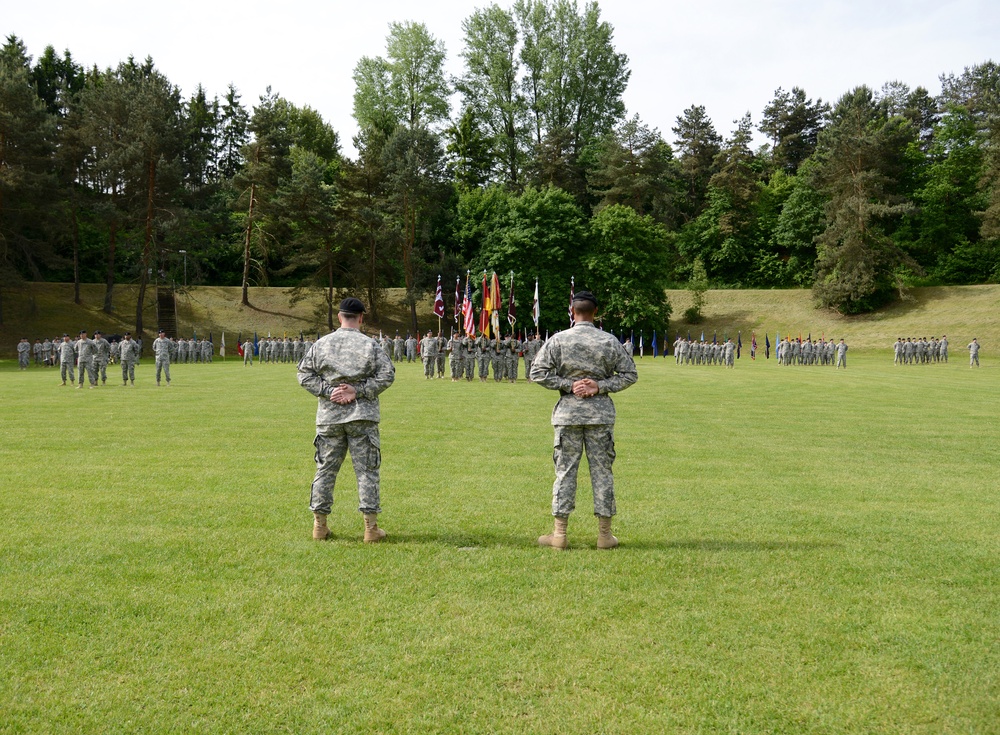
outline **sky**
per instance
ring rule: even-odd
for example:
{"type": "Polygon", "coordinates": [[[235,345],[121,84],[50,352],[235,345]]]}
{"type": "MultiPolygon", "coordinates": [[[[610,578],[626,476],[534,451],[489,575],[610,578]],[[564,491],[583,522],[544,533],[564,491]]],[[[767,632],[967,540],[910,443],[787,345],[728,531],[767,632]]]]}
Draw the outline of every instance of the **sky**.
{"type": "MultiPolygon", "coordinates": [[[[720,134],[728,136],[735,120],[750,111],[755,124],[777,88],[802,87],[810,98],[832,102],[861,83],[876,88],[894,80],[940,92],[939,77],[991,59],[1000,61],[1000,4],[995,0],[877,0],[832,2],[824,0],[696,0],[692,2],[637,0],[602,0],[601,17],[613,26],[615,48],[630,58],[631,78],[624,98],[630,116],[635,113],[672,143],[676,117],[693,104],[704,105],[720,134]]],[[[354,156],[353,69],[360,57],[383,55],[390,21],[421,21],[446,47],[448,72],[461,74],[462,20],[488,2],[372,0],[362,2],[303,0],[224,2],[210,0],[139,4],[131,0],[49,0],[44,3],[7,3],[0,17],[0,34],[19,36],[36,59],[51,44],[60,53],[67,48],[82,66],[110,67],[132,55],[141,60],[150,55],[159,69],[188,97],[200,82],[210,95],[222,96],[231,82],[240,91],[244,105],[251,108],[268,87],[295,104],[317,109],[339,134],[345,153],[354,156]]],[[[498,0],[501,7],[510,7],[514,0],[498,0]]]]}

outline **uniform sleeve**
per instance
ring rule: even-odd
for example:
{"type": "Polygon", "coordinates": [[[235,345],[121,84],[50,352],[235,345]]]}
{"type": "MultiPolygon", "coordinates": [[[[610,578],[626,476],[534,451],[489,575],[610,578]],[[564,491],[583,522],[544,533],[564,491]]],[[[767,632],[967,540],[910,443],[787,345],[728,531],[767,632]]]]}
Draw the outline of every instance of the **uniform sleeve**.
{"type": "Polygon", "coordinates": [[[608,394],[622,391],[635,383],[638,377],[636,367],[633,359],[625,350],[615,348],[616,353],[615,357],[614,374],[604,379],[597,381],[599,394],[608,394]]]}
{"type": "Polygon", "coordinates": [[[559,376],[556,371],[557,356],[553,354],[558,348],[550,343],[546,343],[542,348],[532,364],[530,375],[532,382],[539,384],[546,388],[567,393],[572,391],[573,380],[559,376]]]}
{"type": "Polygon", "coordinates": [[[328,385],[316,367],[315,362],[314,345],[305,355],[299,363],[297,370],[297,378],[300,385],[317,398],[329,398],[334,386],[328,385]]]}
{"type": "Polygon", "coordinates": [[[374,400],[394,382],[395,374],[395,368],[385,351],[377,347],[373,351],[375,362],[375,374],[356,386],[357,394],[369,400],[374,400]]]}

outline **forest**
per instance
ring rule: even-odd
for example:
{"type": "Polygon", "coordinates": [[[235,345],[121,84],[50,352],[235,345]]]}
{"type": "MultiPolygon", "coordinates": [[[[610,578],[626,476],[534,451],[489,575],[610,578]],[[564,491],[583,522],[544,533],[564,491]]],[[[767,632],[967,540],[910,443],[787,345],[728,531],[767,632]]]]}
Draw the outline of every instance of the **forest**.
{"type": "Polygon", "coordinates": [[[390,22],[382,55],[361,57],[354,68],[355,157],[345,155],[340,135],[309,105],[293,103],[269,88],[251,104],[231,85],[220,99],[199,87],[187,98],[151,60],[128,59],[102,71],[50,46],[35,60],[14,34],[0,48],[0,320],[6,297],[24,281],[74,282],[104,284],[104,311],[136,314],[136,332],[144,332],[141,305],[159,285],[242,285],[245,305],[249,286],[285,286],[294,298],[322,292],[326,324],[333,327],[336,303],[347,290],[367,298],[376,322],[387,288],[405,287],[415,329],[417,307],[441,277],[450,296],[452,278],[478,298],[483,272],[498,272],[506,290],[512,277],[521,314],[529,313],[536,278],[540,286],[542,330],[563,328],[571,279],[597,293],[607,327],[664,329],[671,315],[666,288],[811,288],[818,306],[849,314],[876,310],[914,286],[995,283],[1000,277],[1000,66],[989,60],[940,77],[940,95],[893,80],[876,89],[861,85],[826,103],[799,88],[781,89],[722,133],[701,105],[692,104],[663,132],[623,104],[631,69],[596,1],[518,0],[509,9],[495,4],[474,11],[463,21],[462,74],[445,74],[446,47],[420,22],[390,22]],[[138,303],[118,303],[115,288],[122,283],[138,285],[138,303]]]}

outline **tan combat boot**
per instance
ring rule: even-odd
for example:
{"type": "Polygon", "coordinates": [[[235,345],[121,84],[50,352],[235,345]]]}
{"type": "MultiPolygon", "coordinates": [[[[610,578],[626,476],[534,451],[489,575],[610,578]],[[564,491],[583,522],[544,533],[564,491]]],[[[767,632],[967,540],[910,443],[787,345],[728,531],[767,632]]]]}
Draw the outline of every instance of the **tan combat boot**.
{"type": "Polygon", "coordinates": [[[597,543],[597,549],[612,549],[618,546],[619,543],[617,538],[611,534],[611,523],[612,519],[609,517],[602,517],[598,516],[599,533],[597,543]]]}
{"type": "Polygon", "coordinates": [[[375,543],[380,541],[386,537],[386,532],[382,529],[378,527],[377,520],[377,514],[371,513],[364,513],[364,520],[365,529],[364,536],[364,542],[369,543],[375,543]]]}
{"type": "Polygon", "coordinates": [[[325,540],[331,536],[331,532],[327,525],[327,515],[318,513],[314,513],[314,519],[313,538],[316,540],[325,540]]]}
{"type": "Polygon", "coordinates": [[[554,516],[554,529],[551,534],[543,535],[538,538],[538,544],[541,546],[547,546],[559,549],[568,549],[568,544],[567,531],[568,517],[564,517],[554,516]]]}

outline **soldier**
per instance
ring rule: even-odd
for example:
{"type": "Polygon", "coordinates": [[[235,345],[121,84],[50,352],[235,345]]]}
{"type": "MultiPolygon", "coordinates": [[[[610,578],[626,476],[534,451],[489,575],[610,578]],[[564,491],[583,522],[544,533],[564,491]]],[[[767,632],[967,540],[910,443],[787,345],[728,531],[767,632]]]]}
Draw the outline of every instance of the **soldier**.
{"type": "Polygon", "coordinates": [[[494,377],[495,382],[501,382],[505,376],[505,367],[504,352],[508,345],[508,339],[499,334],[493,342],[493,350],[491,354],[491,360],[494,377]]]}
{"type": "Polygon", "coordinates": [[[848,347],[842,338],[836,346],[836,364],[835,368],[838,369],[842,366],[846,369],[846,354],[848,347]]]}
{"type": "Polygon", "coordinates": [[[42,345],[42,349],[43,365],[47,367],[54,365],[53,357],[55,346],[57,346],[58,342],[54,343],[53,341],[46,337],[42,345]]]}
{"type": "Polygon", "coordinates": [[[558,333],[544,344],[533,364],[531,379],[544,387],[559,391],[561,396],[553,411],[555,480],[553,492],[554,531],[537,539],[540,545],[563,549],[568,547],[567,530],[568,518],[575,506],[578,467],[585,447],[591,475],[595,514],[598,518],[598,549],[609,549],[618,546],[618,541],[611,533],[611,520],[616,512],[612,468],[615,457],[614,440],[615,409],[609,394],[623,390],[636,382],[638,376],[634,362],[613,336],[596,328],[593,321],[597,311],[597,300],[589,291],[576,292],[573,302],[574,327],[558,333]]]}
{"type": "Polygon", "coordinates": [[[421,349],[421,355],[424,367],[424,371],[425,379],[433,379],[436,365],[438,348],[438,340],[434,337],[432,332],[428,331],[426,335],[421,341],[420,345],[421,349]]]}
{"type": "Polygon", "coordinates": [[[166,383],[168,387],[171,381],[170,374],[170,352],[171,344],[170,340],[166,337],[165,330],[160,329],[158,333],[158,338],[154,340],[152,347],[155,358],[156,383],[159,387],[161,383],[161,373],[165,373],[166,383]]]}
{"type": "Polygon", "coordinates": [[[90,388],[95,388],[97,384],[97,377],[95,367],[95,360],[97,348],[96,344],[93,339],[88,338],[86,330],[81,330],[76,346],[79,382],[76,387],[79,389],[83,387],[85,372],[90,384],[90,388]]]}
{"type": "Polygon", "coordinates": [[[62,342],[59,346],[59,355],[61,370],[62,385],[66,385],[67,375],[68,374],[70,383],[75,383],[75,378],[74,369],[76,352],[74,343],[70,341],[69,335],[64,333],[62,337],[62,342]]]}
{"type": "Polygon", "coordinates": [[[377,525],[377,515],[381,512],[379,471],[381,462],[379,427],[380,416],[378,396],[394,382],[394,367],[386,352],[375,341],[359,332],[365,308],[360,300],[352,297],[341,301],[338,317],[341,328],[317,341],[299,363],[297,376],[299,384],[319,399],[316,417],[315,458],[317,468],[311,491],[310,508],[314,515],[313,539],[322,540],[331,536],[326,520],[331,510],[336,477],[349,449],[358,484],[359,510],[364,516],[364,541],[370,543],[381,541],[387,535],[377,525]]]}
{"type": "Polygon", "coordinates": [[[946,335],[942,335],[940,342],[939,350],[940,354],[941,360],[946,363],[948,362],[948,343],[946,335]]]}
{"type": "MultiPolygon", "coordinates": [[[[254,351],[252,342],[248,339],[242,343],[244,366],[253,366],[254,351]]],[[[263,340],[261,343],[262,347],[265,343],[263,340]]],[[[260,362],[264,361],[261,357],[260,362]]]]}
{"type": "Polygon", "coordinates": [[[34,363],[36,367],[42,365],[42,344],[40,340],[36,339],[32,347],[32,350],[34,359],[34,363]]]}
{"type": "Polygon", "coordinates": [[[408,334],[405,343],[406,358],[408,363],[414,362],[417,358],[417,340],[410,334],[408,334]]]}
{"type": "Polygon", "coordinates": [[[29,367],[31,351],[32,347],[30,341],[26,338],[22,337],[19,341],[17,348],[18,364],[20,370],[25,370],[29,367]]]}
{"type": "Polygon", "coordinates": [[[445,375],[445,368],[447,353],[447,341],[442,337],[440,331],[437,337],[438,347],[436,362],[437,377],[440,379],[444,379],[445,375]]]}
{"type": "Polygon", "coordinates": [[[522,343],[518,338],[516,333],[512,333],[508,345],[508,350],[505,354],[505,373],[508,380],[512,383],[516,383],[518,375],[519,362],[522,343]]]}
{"type": "Polygon", "coordinates": [[[465,358],[464,357],[465,377],[467,382],[474,380],[477,361],[477,342],[473,336],[468,334],[463,337],[462,341],[465,358]]]}
{"type": "Polygon", "coordinates": [[[448,349],[450,353],[450,369],[452,382],[457,382],[462,376],[464,372],[464,347],[462,343],[461,335],[453,335],[448,343],[448,349]]]}
{"type": "Polygon", "coordinates": [[[970,368],[980,366],[979,361],[979,354],[980,346],[976,338],[973,338],[972,342],[967,346],[970,354],[970,368]]]}
{"type": "Polygon", "coordinates": [[[493,349],[492,340],[487,337],[483,332],[476,339],[478,355],[478,374],[480,382],[487,382],[491,358],[491,354],[493,349]]]}
{"type": "Polygon", "coordinates": [[[102,385],[106,384],[107,375],[106,371],[111,355],[111,346],[100,331],[95,331],[94,340],[96,347],[95,362],[96,374],[100,379],[102,385]]]}
{"type": "Polygon", "coordinates": [[[527,382],[531,382],[530,374],[533,362],[536,357],[541,347],[537,333],[530,335],[523,345],[523,357],[525,365],[525,374],[527,382]]]}
{"type": "Polygon", "coordinates": [[[398,330],[394,340],[393,349],[395,362],[400,362],[404,359],[405,342],[404,338],[399,335],[398,330]]]}
{"type": "Polygon", "coordinates": [[[135,366],[138,360],[139,353],[138,346],[131,338],[130,332],[126,332],[118,345],[119,359],[121,367],[123,386],[127,386],[130,382],[133,387],[134,385],[135,366]]]}

